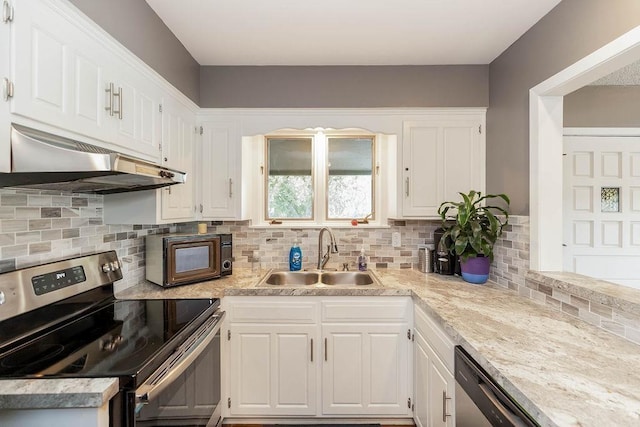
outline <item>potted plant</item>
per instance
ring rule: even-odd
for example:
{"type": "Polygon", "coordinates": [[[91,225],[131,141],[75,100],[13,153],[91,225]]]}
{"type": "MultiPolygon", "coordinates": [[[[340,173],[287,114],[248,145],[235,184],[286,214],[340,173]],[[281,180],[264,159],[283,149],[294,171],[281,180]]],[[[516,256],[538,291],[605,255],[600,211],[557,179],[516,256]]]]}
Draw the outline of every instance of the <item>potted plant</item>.
{"type": "Polygon", "coordinates": [[[460,258],[462,276],[465,281],[478,284],[487,282],[490,265],[493,260],[493,248],[497,239],[502,233],[503,227],[508,224],[508,208],[510,200],[505,194],[487,195],[472,190],[468,194],[460,193],[462,200],[458,202],[446,201],[439,206],[438,213],[442,220],[442,226],[445,231],[441,241],[449,244],[448,250],[453,254],[457,254],[460,258]],[[506,208],[498,206],[485,206],[486,200],[500,198],[506,204],[506,208]]]}

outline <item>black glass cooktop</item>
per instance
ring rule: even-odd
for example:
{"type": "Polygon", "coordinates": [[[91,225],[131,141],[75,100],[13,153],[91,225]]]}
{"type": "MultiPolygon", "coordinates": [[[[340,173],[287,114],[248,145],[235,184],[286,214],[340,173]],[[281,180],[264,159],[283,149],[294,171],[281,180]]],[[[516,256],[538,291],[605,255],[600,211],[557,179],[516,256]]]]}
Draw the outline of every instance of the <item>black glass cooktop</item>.
{"type": "MultiPolygon", "coordinates": [[[[121,381],[141,382],[194,330],[218,308],[218,300],[201,299],[197,300],[115,300],[88,311],[38,334],[36,338],[26,339],[19,345],[0,353],[0,378],[120,377],[121,381]]],[[[32,313],[32,318],[48,314],[32,313]]],[[[22,318],[21,323],[29,322],[29,319],[22,318]]]]}

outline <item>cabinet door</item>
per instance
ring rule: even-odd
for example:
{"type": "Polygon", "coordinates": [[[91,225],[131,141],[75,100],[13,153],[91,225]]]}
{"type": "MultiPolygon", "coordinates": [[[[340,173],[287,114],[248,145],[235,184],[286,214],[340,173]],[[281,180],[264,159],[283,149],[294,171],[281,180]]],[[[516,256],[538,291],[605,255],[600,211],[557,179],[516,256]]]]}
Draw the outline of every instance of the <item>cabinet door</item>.
{"type": "Polygon", "coordinates": [[[403,175],[402,204],[404,216],[437,216],[437,209],[442,199],[442,165],[443,157],[441,139],[441,130],[437,123],[429,123],[405,122],[403,133],[403,175]]]}
{"type": "Polygon", "coordinates": [[[403,128],[402,157],[402,215],[408,217],[435,217],[441,203],[448,200],[457,200],[460,192],[467,193],[472,189],[484,192],[485,182],[485,143],[482,128],[484,121],[483,114],[462,114],[458,117],[453,113],[448,116],[436,117],[430,120],[405,122],[403,128]]]}
{"type": "Polygon", "coordinates": [[[323,415],[351,414],[356,415],[407,415],[409,410],[407,404],[409,396],[407,387],[408,363],[408,354],[407,324],[322,324],[323,347],[323,415]]]}
{"type": "Polygon", "coordinates": [[[443,181],[443,201],[454,201],[460,198],[459,192],[467,194],[471,189],[484,192],[485,182],[484,172],[485,168],[485,152],[483,140],[481,140],[481,123],[477,120],[444,122],[441,128],[444,166],[442,171],[443,181]]]}
{"type": "Polygon", "coordinates": [[[160,158],[160,137],[162,128],[160,111],[161,91],[135,70],[126,64],[116,64],[120,68],[109,76],[107,84],[113,83],[114,92],[113,101],[114,115],[109,117],[113,121],[114,131],[113,138],[116,144],[127,149],[131,154],[157,163],[160,158]]]}
{"type": "MultiPolygon", "coordinates": [[[[10,130],[9,103],[4,101],[4,99],[0,99],[0,173],[5,173],[10,172],[11,165],[10,162],[10,130]]],[[[11,77],[10,70],[10,32],[12,24],[0,23],[0,94],[4,89],[4,79],[7,79],[7,85],[11,77]]],[[[9,3],[10,7],[14,1],[10,1],[9,3]]]]}
{"type": "Polygon", "coordinates": [[[178,220],[193,219],[195,203],[194,199],[195,193],[194,153],[196,133],[194,119],[188,110],[180,109],[178,104],[167,99],[163,102],[162,123],[162,145],[163,153],[162,164],[187,173],[187,183],[170,186],[162,190],[162,220],[178,220]]]}
{"type": "Polygon", "coordinates": [[[240,141],[235,123],[224,123],[204,122],[203,127],[202,152],[200,170],[200,181],[199,185],[202,205],[201,212],[203,219],[236,219],[239,213],[240,165],[238,154],[240,150],[240,141]]]}
{"type": "Polygon", "coordinates": [[[83,31],[54,9],[52,4],[37,0],[21,0],[16,6],[16,20],[12,25],[14,77],[15,93],[11,103],[12,112],[57,127],[100,139],[107,140],[109,133],[105,110],[104,73],[104,62],[111,56],[83,31]]]}
{"type": "Polygon", "coordinates": [[[430,410],[430,425],[434,427],[452,427],[455,425],[454,412],[454,406],[455,380],[453,376],[445,367],[438,357],[432,352],[429,365],[429,394],[428,403],[430,410]]]}
{"type": "Polygon", "coordinates": [[[430,403],[429,382],[430,358],[427,347],[428,345],[422,336],[416,331],[414,334],[414,377],[414,421],[417,427],[429,427],[430,403]]]}
{"type": "Polygon", "coordinates": [[[231,325],[230,357],[230,415],[316,415],[317,354],[316,325],[248,325],[231,325]]]}

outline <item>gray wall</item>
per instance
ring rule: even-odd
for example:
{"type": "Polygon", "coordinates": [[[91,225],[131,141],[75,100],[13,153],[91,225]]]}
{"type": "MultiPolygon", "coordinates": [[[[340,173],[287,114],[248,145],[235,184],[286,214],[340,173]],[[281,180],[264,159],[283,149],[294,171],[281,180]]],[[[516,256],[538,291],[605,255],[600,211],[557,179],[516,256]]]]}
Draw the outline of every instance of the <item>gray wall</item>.
{"type": "Polygon", "coordinates": [[[144,0],[70,0],[72,3],[136,55],[197,104],[199,101],[199,65],[180,42],[144,0]]]}
{"type": "Polygon", "coordinates": [[[489,106],[489,65],[464,65],[460,66],[287,66],[209,66],[201,68],[200,107],[288,108],[335,108],[398,107],[484,107],[489,106]]]}
{"type": "Polygon", "coordinates": [[[640,25],[640,0],[564,0],[495,60],[490,65],[490,99],[487,117],[487,191],[492,192],[505,192],[512,198],[512,214],[529,214],[529,154],[528,93],[529,89],[636,26],[640,25]]]}
{"type": "Polygon", "coordinates": [[[564,127],[640,127],[640,86],[586,86],[564,97],[564,127]]]}

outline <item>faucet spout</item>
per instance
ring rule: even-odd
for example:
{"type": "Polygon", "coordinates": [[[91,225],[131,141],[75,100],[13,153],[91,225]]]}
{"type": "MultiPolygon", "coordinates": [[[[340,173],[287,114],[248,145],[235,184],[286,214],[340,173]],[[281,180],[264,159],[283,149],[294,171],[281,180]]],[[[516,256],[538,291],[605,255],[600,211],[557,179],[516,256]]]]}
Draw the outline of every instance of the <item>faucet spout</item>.
{"type": "Polygon", "coordinates": [[[338,248],[336,242],[335,237],[332,231],[328,227],[324,227],[319,231],[318,244],[318,258],[317,269],[322,270],[328,262],[330,258],[330,253],[338,253],[338,248]],[[330,243],[327,248],[327,252],[323,254],[323,237],[325,232],[328,232],[330,237],[330,243]]]}

